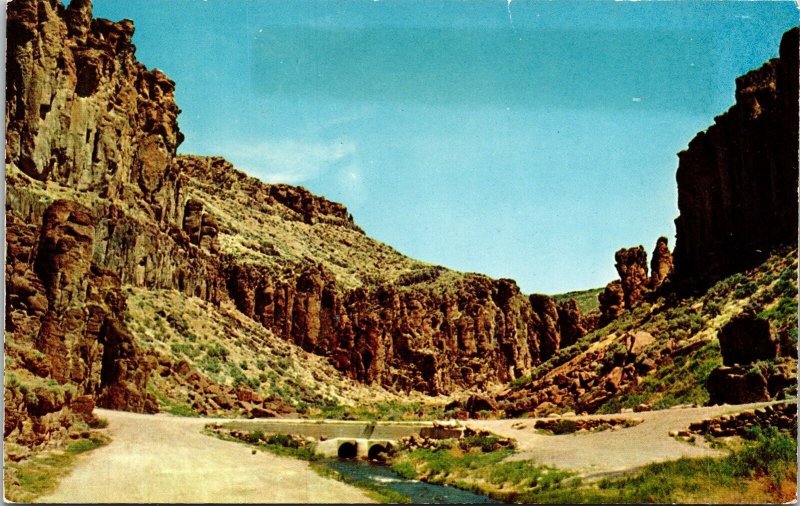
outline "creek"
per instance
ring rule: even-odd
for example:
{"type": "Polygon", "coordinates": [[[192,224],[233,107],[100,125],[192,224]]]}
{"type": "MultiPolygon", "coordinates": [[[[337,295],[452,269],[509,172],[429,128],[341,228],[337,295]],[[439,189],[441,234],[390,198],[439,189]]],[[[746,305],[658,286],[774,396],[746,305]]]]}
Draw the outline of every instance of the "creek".
{"type": "Polygon", "coordinates": [[[454,487],[431,484],[416,480],[404,478],[392,470],[389,466],[356,460],[331,460],[324,462],[327,467],[357,482],[365,483],[374,486],[386,488],[406,496],[415,504],[499,504],[499,502],[485,496],[461,490],[454,487]]]}

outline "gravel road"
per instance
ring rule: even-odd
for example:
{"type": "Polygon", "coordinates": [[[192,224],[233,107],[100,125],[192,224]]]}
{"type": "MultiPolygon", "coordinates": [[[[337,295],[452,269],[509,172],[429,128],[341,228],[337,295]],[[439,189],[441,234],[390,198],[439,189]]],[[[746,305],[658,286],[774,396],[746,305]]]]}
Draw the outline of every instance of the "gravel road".
{"type": "Polygon", "coordinates": [[[160,415],[145,415],[97,409],[96,413],[109,421],[108,430],[113,442],[83,456],[71,474],[63,479],[54,493],[36,501],[50,503],[164,502],[219,503],[351,503],[373,502],[358,489],[340,482],[319,476],[303,461],[262,452],[253,455],[248,447],[201,434],[202,427],[211,420],[160,415]]]}
{"type": "Polygon", "coordinates": [[[473,421],[466,422],[471,428],[488,430],[502,436],[517,439],[519,452],[509,459],[520,460],[531,460],[558,468],[573,470],[587,478],[610,476],[651,463],[686,457],[720,456],[725,453],[708,448],[701,438],[693,445],[669,436],[669,431],[685,429],[692,422],[763,406],[771,403],[758,403],[745,405],[671,409],[650,412],[579,416],[575,419],[602,418],[637,418],[643,420],[638,426],[613,430],[567,434],[558,436],[541,434],[534,429],[535,419],[520,419],[473,421]]]}

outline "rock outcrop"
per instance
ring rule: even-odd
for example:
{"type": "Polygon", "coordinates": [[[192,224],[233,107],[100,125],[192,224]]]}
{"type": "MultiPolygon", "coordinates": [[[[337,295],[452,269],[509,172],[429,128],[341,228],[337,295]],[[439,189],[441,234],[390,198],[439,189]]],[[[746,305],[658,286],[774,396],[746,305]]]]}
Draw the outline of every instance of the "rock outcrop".
{"type": "Polygon", "coordinates": [[[754,313],[746,311],[734,317],[717,332],[724,364],[712,371],[707,381],[711,404],[738,404],[768,400],[780,394],[784,388],[796,382],[793,374],[787,374],[783,367],[754,367],[750,366],[758,361],[773,360],[779,356],[779,343],[769,321],[757,317],[754,313]]]}
{"type": "Polygon", "coordinates": [[[623,314],[625,307],[623,287],[620,280],[615,280],[608,284],[602,292],[598,296],[600,316],[600,326],[603,326],[618,318],[623,314]]]}
{"type": "Polygon", "coordinates": [[[744,411],[740,413],[731,415],[724,415],[720,417],[704,420],[690,424],[688,428],[689,433],[701,436],[726,437],[737,436],[749,439],[755,438],[755,434],[751,429],[755,427],[774,427],[791,435],[795,435],[797,428],[797,404],[786,403],[784,404],[770,405],[753,410],[744,411]]]}
{"type": "Polygon", "coordinates": [[[7,326],[16,334],[18,343],[29,338],[29,344],[43,355],[34,371],[59,382],[77,386],[79,394],[95,395],[100,406],[144,412],[155,410],[155,399],[145,391],[149,364],[146,356],[140,352],[122,323],[125,304],[118,277],[95,264],[91,259],[94,219],[86,208],[72,201],[56,201],[46,209],[41,229],[37,233],[21,223],[10,212],[7,231],[9,243],[15,245],[6,268],[8,276],[7,326]],[[30,240],[38,235],[38,243],[30,240]]]}
{"type": "Polygon", "coordinates": [[[278,278],[255,266],[234,265],[228,275],[230,294],[238,309],[278,335],[309,351],[329,357],[336,367],[361,381],[374,382],[401,390],[420,390],[430,392],[448,392],[460,387],[485,386],[489,383],[514,379],[554,353],[564,342],[571,343],[581,335],[580,314],[574,302],[558,304],[547,296],[524,297],[511,280],[494,280],[478,275],[466,275],[448,285],[413,285],[408,287],[385,285],[372,289],[340,290],[329,273],[316,269],[278,278]]]}
{"type": "Polygon", "coordinates": [[[710,397],[709,404],[741,404],[765,401],[770,399],[767,379],[761,371],[736,365],[738,366],[721,366],[713,370],[707,380],[706,386],[710,397]]]}
{"type": "Polygon", "coordinates": [[[677,284],[687,287],[701,287],[729,274],[743,270],[765,260],[774,247],[784,244],[797,245],[798,213],[798,44],[800,28],[794,28],[785,34],[780,46],[780,57],[736,79],[736,104],[716,119],[714,124],[691,141],[687,150],[679,153],[679,166],[677,174],[679,216],[676,220],[675,271],[672,278],[677,284]]]}
{"type": "Polygon", "coordinates": [[[652,273],[648,275],[647,253],[641,245],[637,247],[620,249],[615,254],[615,267],[621,279],[610,282],[598,296],[600,315],[600,326],[605,325],[622,315],[624,311],[633,309],[650,293],[662,285],[672,270],[672,256],[669,250],[667,238],[661,237],[657,240],[650,262],[652,273]]]}
{"type": "Polygon", "coordinates": [[[662,236],[658,239],[652,255],[650,266],[651,266],[651,275],[649,285],[649,289],[656,290],[661,286],[672,271],[673,267],[673,262],[672,255],[669,249],[667,238],[662,236]]]}
{"type": "Polygon", "coordinates": [[[617,251],[615,255],[616,262],[615,267],[620,277],[621,285],[624,296],[624,303],[626,308],[632,308],[642,299],[644,292],[647,288],[648,280],[647,254],[642,246],[634,248],[624,248],[617,251]]]}
{"type": "Polygon", "coordinates": [[[753,312],[744,312],[730,319],[730,321],[717,332],[724,366],[737,365],[747,365],[759,360],[767,360],[776,358],[779,353],[779,346],[777,338],[769,321],[759,318],[753,312]]]}
{"type": "Polygon", "coordinates": [[[163,206],[174,187],[174,174],[170,169],[170,162],[183,137],[177,126],[178,107],[173,103],[174,83],[157,70],[149,71],[136,61],[131,40],[134,29],[130,19],[118,23],[92,18],[90,0],[75,0],[65,10],[57,0],[12,2],[8,8],[8,36],[6,122],[6,161],[14,164],[30,177],[41,181],[48,180],[83,191],[95,191],[108,198],[138,200],[151,205],[143,206],[157,222],[177,211],[163,206]]]}
{"type": "Polygon", "coordinates": [[[157,411],[156,399],[145,390],[152,363],[149,356],[141,351],[125,328],[123,321],[125,302],[118,276],[92,262],[92,255],[95,221],[88,209],[73,201],[57,200],[47,207],[40,227],[24,224],[13,211],[8,212],[6,233],[9,249],[6,267],[7,290],[6,319],[7,342],[14,342],[7,350],[7,360],[35,376],[53,381],[37,395],[15,398],[14,389],[7,389],[6,418],[6,436],[26,444],[39,444],[50,438],[47,434],[71,425],[70,409],[89,418],[94,404],[109,408],[145,412],[157,411]]]}

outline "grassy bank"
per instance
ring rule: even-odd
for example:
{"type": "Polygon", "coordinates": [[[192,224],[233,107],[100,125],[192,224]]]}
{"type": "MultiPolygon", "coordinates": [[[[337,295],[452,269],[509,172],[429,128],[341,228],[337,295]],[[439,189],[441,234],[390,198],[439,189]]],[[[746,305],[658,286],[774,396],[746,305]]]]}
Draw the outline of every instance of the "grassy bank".
{"type": "Polygon", "coordinates": [[[484,452],[473,450],[468,452],[443,442],[441,447],[433,450],[419,449],[401,454],[395,459],[392,468],[405,477],[454,486],[507,502],[539,503],[735,503],[784,502],[794,499],[796,492],[797,465],[796,461],[797,441],[788,435],[769,428],[763,431],[757,429],[755,440],[732,445],[730,454],[722,458],[679,459],[671,462],[651,464],[632,474],[618,478],[587,482],[568,472],[541,466],[529,461],[504,461],[513,451],[507,450],[484,452]]]}
{"type": "Polygon", "coordinates": [[[71,471],[80,455],[107,444],[109,440],[105,435],[94,434],[87,438],[81,438],[67,445],[64,449],[47,451],[27,459],[16,462],[12,462],[7,459],[4,471],[4,493],[7,501],[28,503],[55,490],[59,480],[71,471]]]}

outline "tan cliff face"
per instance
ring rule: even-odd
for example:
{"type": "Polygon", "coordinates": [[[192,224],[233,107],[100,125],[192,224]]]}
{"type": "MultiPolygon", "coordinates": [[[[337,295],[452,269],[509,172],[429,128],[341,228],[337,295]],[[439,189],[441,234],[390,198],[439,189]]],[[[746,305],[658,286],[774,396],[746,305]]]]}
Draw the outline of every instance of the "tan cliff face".
{"type": "MultiPolygon", "coordinates": [[[[37,377],[77,388],[76,393],[107,407],[152,412],[156,404],[146,389],[153,370],[162,375],[176,368],[135,341],[124,320],[126,301],[121,285],[153,290],[172,290],[219,305],[232,303],[239,311],[280,338],[322,356],[350,378],[400,391],[445,392],[506,382],[521,375],[585,333],[577,305],[540,296],[524,297],[514,282],[455,272],[413,260],[363,234],[345,207],[297,187],[265,184],[236,170],[224,159],[175,155],[182,136],[178,128],[173,83],[157,70],[148,70],[135,60],[132,23],[92,19],[90,1],[75,0],[66,9],[57,1],[18,0],[9,4],[7,115],[8,292],[6,330],[14,341],[13,366],[37,377]]],[[[36,408],[17,398],[12,424],[5,433],[23,434],[37,419],[36,408]]],[[[60,411],[75,403],[64,397],[60,411]]],[[[181,365],[182,375],[194,374],[181,365]]]]}

